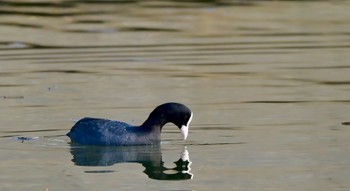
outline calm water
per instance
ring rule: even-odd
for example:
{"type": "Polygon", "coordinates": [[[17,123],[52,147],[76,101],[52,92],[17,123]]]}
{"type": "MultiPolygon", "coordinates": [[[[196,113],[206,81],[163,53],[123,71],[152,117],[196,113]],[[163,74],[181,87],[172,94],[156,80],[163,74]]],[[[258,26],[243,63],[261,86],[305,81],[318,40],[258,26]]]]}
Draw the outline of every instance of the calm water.
{"type": "Polygon", "coordinates": [[[294,190],[350,190],[350,126],[341,124],[345,121],[350,121],[350,1],[272,1],[154,1],[81,1],[47,0],[27,2],[14,0],[0,2],[0,170],[0,190],[121,190],[294,190]],[[65,135],[77,119],[88,116],[116,119],[135,124],[141,124],[155,106],[167,101],[176,101],[188,105],[194,113],[188,140],[183,142],[176,127],[170,123],[164,129],[161,147],[96,148],[92,147],[72,147],[65,135]],[[19,136],[33,140],[17,140],[19,136]]]}

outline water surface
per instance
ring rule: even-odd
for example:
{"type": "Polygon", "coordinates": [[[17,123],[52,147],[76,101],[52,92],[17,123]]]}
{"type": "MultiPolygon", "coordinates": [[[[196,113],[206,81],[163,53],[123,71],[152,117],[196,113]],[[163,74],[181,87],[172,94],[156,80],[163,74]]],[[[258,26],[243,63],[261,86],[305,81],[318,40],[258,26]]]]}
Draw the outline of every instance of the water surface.
{"type": "Polygon", "coordinates": [[[127,1],[119,2],[107,1],[2,1],[0,8],[0,157],[1,163],[0,190],[134,190],[348,190],[350,186],[348,179],[350,172],[350,131],[349,126],[340,124],[345,121],[350,121],[350,73],[349,2],[345,1],[127,1]],[[116,119],[135,124],[141,124],[156,105],[169,101],[177,101],[185,104],[193,110],[194,116],[187,141],[183,141],[176,127],[170,124],[165,127],[160,148],[89,149],[72,147],[65,135],[77,119],[87,116],[116,119]],[[185,149],[188,153],[189,163],[176,163],[183,155],[185,149]],[[175,179],[159,180],[178,174],[175,179]],[[33,138],[30,140],[19,140],[15,137],[33,138]]]}

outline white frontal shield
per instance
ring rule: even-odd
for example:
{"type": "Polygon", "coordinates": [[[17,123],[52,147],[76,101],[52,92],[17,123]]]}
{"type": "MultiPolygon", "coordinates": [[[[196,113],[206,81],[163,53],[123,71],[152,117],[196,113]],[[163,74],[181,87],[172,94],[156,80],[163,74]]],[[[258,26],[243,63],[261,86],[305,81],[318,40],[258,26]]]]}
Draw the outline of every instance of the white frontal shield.
{"type": "Polygon", "coordinates": [[[186,125],[182,125],[181,129],[181,133],[184,141],[187,137],[188,135],[188,133],[189,125],[192,119],[193,115],[193,113],[191,113],[191,115],[186,125]]]}

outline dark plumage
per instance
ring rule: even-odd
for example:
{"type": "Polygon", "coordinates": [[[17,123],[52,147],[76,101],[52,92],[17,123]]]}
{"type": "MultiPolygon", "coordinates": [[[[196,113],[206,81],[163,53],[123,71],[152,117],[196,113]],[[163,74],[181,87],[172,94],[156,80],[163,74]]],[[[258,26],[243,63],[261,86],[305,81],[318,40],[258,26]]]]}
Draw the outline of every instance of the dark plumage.
{"type": "Polygon", "coordinates": [[[135,126],[122,122],[96,118],[84,118],[80,120],[75,124],[67,135],[71,138],[72,143],[87,145],[140,145],[159,144],[161,136],[160,135],[162,128],[166,123],[171,122],[175,124],[180,129],[184,139],[187,138],[189,124],[193,116],[193,114],[189,108],[182,104],[176,103],[165,103],[155,108],[150,114],[146,121],[141,126],[135,126]]]}

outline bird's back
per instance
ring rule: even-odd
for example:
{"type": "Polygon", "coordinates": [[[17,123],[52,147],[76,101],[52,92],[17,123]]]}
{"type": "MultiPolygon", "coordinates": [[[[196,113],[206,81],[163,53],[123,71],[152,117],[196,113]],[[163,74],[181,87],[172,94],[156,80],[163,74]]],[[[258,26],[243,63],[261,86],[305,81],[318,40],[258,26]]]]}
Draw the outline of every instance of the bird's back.
{"type": "Polygon", "coordinates": [[[71,138],[72,143],[82,144],[87,145],[135,145],[154,144],[159,143],[160,139],[160,132],[158,133],[159,135],[155,134],[145,131],[139,127],[128,124],[123,122],[104,119],[94,118],[83,118],[74,125],[71,130],[67,135],[71,138]]]}
{"type": "Polygon", "coordinates": [[[73,143],[92,145],[107,145],[116,144],[123,141],[121,139],[126,132],[126,128],[130,127],[131,125],[122,122],[96,118],[83,118],[76,123],[72,128],[70,132],[67,134],[71,139],[73,143]]]}

